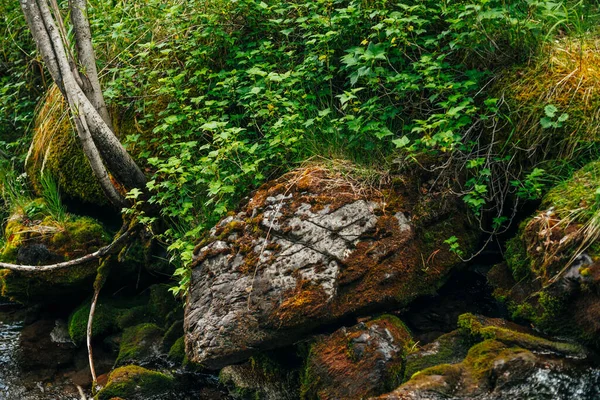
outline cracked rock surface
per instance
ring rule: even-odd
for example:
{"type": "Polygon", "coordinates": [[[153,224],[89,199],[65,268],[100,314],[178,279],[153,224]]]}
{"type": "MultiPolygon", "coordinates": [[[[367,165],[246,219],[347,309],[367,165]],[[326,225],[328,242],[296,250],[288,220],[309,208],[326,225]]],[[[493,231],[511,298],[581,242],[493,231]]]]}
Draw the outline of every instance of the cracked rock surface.
{"type": "Polygon", "coordinates": [[[468,230],[458,212],[456,199],[424,198],[402,194],[395,188],[376,189],[363,187],[359,184],[322,168],[315,167],[296,170],[262,186],[239,212],[222,220],[196,250],[185,320],[186,350],[191,360],[214,369],[245,360],[257,351],[286,346],[308,335],[318,326],[334,323],[346,317],[406,305],[416,297],[434,292],[458,260],[442,242],[452,235],[459,236],[470,246],[468,230]],[[424,235],[425,229],[436,233],[424,235]]]}

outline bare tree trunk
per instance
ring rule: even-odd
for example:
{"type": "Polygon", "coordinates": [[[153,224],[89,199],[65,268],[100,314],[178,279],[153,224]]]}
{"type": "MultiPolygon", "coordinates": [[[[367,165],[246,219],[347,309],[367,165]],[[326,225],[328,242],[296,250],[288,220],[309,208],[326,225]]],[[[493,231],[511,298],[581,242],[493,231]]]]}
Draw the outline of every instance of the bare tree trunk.
{"type": "Polygon", "coordinates": [[[87,74],[82,78],[78,71],[73,69],[73,63],[63,44],[66,40],[55,22],[54,17],[60,21],[59,26],[62,26],[62,20],[57,9],[53,18],[48,0],[21,0],[21,5],[34,39],[52,77],[67,100],[84,151],[95,175],[109,200],[117,207],[122,207],[128,203],[115,188],[108,175],[107,169],[117,181],[127,189],[144,188],[146,180],[144,175],[113,133],[105,103],[101,92],[96,69],[89,25],[85,16],[85,9],[86,0],[75,0],[71,2],[79,58],[87,74]]]}
{"type": "Polygon", "coordinates": [[[71,20],[74,26],[75,42],[79,60],[83,69],[83,76],[87,78],[87,82],[84,82],[83,91],[109,128],[113,130],[112,122],[101,90],[96,64],[95,52],[94,52],[91,39],[92,39],[89,21],[87,17],[87,0],[70,0],[70,10],[71,20]]]}

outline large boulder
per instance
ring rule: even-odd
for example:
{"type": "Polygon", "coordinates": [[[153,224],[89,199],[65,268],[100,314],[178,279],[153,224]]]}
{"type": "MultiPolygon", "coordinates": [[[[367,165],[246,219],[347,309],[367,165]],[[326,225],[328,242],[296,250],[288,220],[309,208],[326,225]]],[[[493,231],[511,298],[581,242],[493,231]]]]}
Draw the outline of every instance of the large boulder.
{"type": "Polygon", "coordinates": [[[434,194],[441,192],[427,185],[420,186],[409,179],[384,188],[374,188],[318,166],[296,170],[262,186],[239,212],[222,220],[196,249],[185,318],[186,350],[190,360],[215,369],[244,360],[257,351],[285,346],[305,336],[318,326],[339,321],[345,317],[405,306],[418,296],[434,293],[460,260],[443,242],[454,235],[467,252],[472,246],[474,239],[458,199],[450,195],[434,194]]]}

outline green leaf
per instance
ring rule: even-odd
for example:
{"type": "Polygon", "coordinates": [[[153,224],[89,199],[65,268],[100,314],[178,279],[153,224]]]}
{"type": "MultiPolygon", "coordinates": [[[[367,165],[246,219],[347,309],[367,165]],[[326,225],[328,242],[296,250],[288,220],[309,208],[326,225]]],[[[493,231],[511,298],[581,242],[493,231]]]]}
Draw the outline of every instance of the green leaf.
{"type": "Polygon", "coordinates": [[[542,127],[543,128],[545,129],[550,128],[554,126],[554,122],[548,118],[544,117],[540,119],[540,123],[542,127]]]}
{"type": "Polygon", "coordinates": [[[402,148],[406,146],[410,143],[410,139],[406,136],[401,137],[403,138],[396,139],[391,142],[397,147],[395,148],[402,148]]]}
{"type": "Polygon", "coordinates": [[[549,104],[544,109],[545,115],[550,118],[554,118],[555,115],[558,110],[556,106],[549,104]]]}
{"type": "Polygon", "coordinates": [[[166,117],[164,120],[166,124],[172,125],[178,122],[179,121],[179,117],[174,115],[173,115],[166,117]]]}
{"type": "Polygon", "coordinates": [[[257,67],[253,67],[247,70],[246,71],[247,74],[252,75],[266,76],[268,73],[264,71],[257,67]]]}

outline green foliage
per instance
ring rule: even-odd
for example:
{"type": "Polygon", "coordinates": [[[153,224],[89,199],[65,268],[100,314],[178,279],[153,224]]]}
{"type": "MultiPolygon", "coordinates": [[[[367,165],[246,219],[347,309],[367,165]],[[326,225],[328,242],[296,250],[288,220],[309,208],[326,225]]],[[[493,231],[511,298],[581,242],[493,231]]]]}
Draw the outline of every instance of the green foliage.
{"type": "MultiPolygon", "coordinates": [[[[224,0],[114,1],[110,3],[92,0],[89,11],[106,97],[117,119],[129,121],[123,142],[150,176],[145,197],[139,190],[128,193],[130,198],[156,206],[169,228],[159,237],[168,245],[180,284],[174,292],[186,291],[195,241],[219,219],[234,208],[251,189],[313,155],[346,158],[363,165],[378,165],[388,169],[396,161],[432,159],[453,161],[446,165],[464,171],[455,184],[460,184],[465,201],[479,218],[486,214],[489,202],[501,203],[495,190],[497,177],[506,175],[507,151],[490,151],[496,140],[484,134],[486,127],[499,125],[501,102],[486,91],[497,69],[529,59],[552,32],[585,28],[578,25],[583,8],[566,2],[531,0],[467,0],[444,2],[431,0],[402,2],[343,0],[292,1],[224,0]]],[[[512,186],[517,195],[532,198],[541,190],[538,174],[512,186]]],[[[553,128],[566,121],[566,115],[547,107],[546,117],[553,128]]],[[[158,218],[145,215],[135,206],[126,212],[135,213],[141,221],[151,227],[158,218]]],[[[493,224],[496,230],[506,223],[501,205],[493,205],[499,209],[493,224]]],[[[449,243],[457,254],[461,253],[457,243],[449,243]]]]}
{"type": "Polygon", "coordinates": [[[62,202],[59,189],[57,184],[53,177],[49,174],[42,174],[40,180],[42,188],[42,196],[48,209],[48,211],[55,221],[59,222],[65,222],[67,218],[66,209],[62,202]]]}
{"type": "Polygon", "coordinates": [[[451,236],[451,237],[445,240],[444,243],[448,245],[451,252],[455,254],[459,257],[463,257],[464,253],[460,248],[460,245],[456,236],[451,236]]]}
{"type": "MultiPolygon", "coordinates": [[[[31,37],[27,30],[25,21],[20,8],[11,0],[0,0],[0,8],[2,12],[0,19],[0,138],[4,145],[4,150],[14,150],[6,144],[24,140],[28,132],[34,112],[36,103],[43,92],[45,79],[40,63],[34,57],[35,46],[31,37]]],[[[21,152],[23,147],[18,146],[21,152]]]]}
{"type": "MultiPolygon", "coordinates": [[[[93,25],[106,61],[115,57],[107,66],[110,75],[105,92],[113,107],[127,108],[126,118],[136,120],[137,132],[124,138],[128,148],[153,174],[147,185],[152,196],[145,200],[160,207],[162,217],[170,222],[170,229],[161,237],[169,244],[181,283],[177,291],[186,289],[194,240],[236,205],[240,199],[272,174],[279,173],[312,155],[343,157],[364,164],[390,164],[397,152],[415,159],[424,153],[437,156],[458,152],[469,153],[478,145],[466,134],[483,121],[494,119],[498,112],[498,100],[486,97],[485,88],[495,67],[527,58],[538,46],[550,20],[540,18],[559,8],[549,2],[460,1],[449,4],[433,1],[399,3],[332,0],[283,2],[246,0],[230,2],[152,2],[147,8],[119,2],[113,11],[95,2],[92,11],[93,25]]],[[[489,200],[492,170],[487,162],[471,166],[476,178],[469,180],[464,199],[478,215],[489,200]]],[[[140,215],[142,221],[151,225],[155,219],[140,215]]]]}
{"type": "Polygon", "coordinates": [[[0,163],[0,183],[1,195],[3,202],[3,211],[8,213],[17,211],[18,209],[22,209],[32,202],[33,198],[27,186],[27,183],[24,176],[18,175],[10,163],[0,163]]]}
{"type": "Polygon", "coordinates": [[[540,119],[540,124],[544,129],[551,128],[558,128],[562,127],[564,122],[568,120],[568,113],[562,113],[558,116],[558,108],[553,105],[547,105],[544,109],[545,116],[540,119]]]}
{"type": "Polygon", "coordinates": [[[517,188],[516,195],[519,198],[529,200],[533,200],[540,199],[547,182],[546,173],[542,168],[535,168],[522,180],[515,180],[511,181],[511,185],[517,188]]]}

